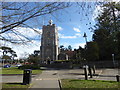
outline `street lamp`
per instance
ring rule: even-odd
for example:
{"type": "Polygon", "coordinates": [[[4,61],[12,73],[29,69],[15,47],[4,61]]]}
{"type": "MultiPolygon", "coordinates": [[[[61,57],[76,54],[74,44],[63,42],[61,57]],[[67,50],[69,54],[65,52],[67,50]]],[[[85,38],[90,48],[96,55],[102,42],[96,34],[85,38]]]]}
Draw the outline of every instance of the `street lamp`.
{"type": "MultiPolygon", "coordinates": [[[[86,48],[84,49],[87,49],[87,36],[85,32],[84,33],[83,37],[85,38],[86,44],[86,48]]],[[[87,59],[85,62],[87,63],[87,59]]]]}
{"type": "Polygon", "coordinates": [[[115,61],[114,56],[116,55],[112,54],[113,64],[115,68],[115,61]]]}
{"type": "Polygon", "coordinates": [[[85,38],[86,44],[87,46],[87,36],[85,32],[84,31],[84,36],[83,37],[85,38]]]}

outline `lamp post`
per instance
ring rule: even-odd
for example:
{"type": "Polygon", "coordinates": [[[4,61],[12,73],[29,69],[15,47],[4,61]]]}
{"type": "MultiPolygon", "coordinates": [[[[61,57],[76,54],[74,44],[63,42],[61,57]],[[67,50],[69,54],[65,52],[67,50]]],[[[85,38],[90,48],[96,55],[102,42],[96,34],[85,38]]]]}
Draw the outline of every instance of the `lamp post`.
{"type": "Polygon", "coordinates": [[[114,56],[116,55],[112,54],[113,64],[115,68],[115,61],[114,56]]]}
{"type": "Polygon", "coordinates": [[[83,37],[85,38],[86,44],[87,46],[87,36],[85,32],[84,33],[83,37]]]}
{"type": "MultiPolygon", "coordinates": [[[[84,49],[87,49],[87,36],[85,32],[84,33],[83,37],[85,38],[86,44],[86,48],[84,49]]],[[[87,60],[85,61],[86,63],[87,65],[87,60]]]]}

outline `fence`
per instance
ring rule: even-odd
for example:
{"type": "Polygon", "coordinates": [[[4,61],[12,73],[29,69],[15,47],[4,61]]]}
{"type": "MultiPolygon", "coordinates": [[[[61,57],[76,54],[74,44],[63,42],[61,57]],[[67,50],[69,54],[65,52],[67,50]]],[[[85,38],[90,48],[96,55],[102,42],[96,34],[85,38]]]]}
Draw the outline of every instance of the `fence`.
{"type": "Polygon", "coordinates": [[[116,60],[113,64],[113,61],[106,60],[104,61],[88,61],[90,62],[82,61],[80,62],[80,66],[87,65],[93,66],[94,65],[98,68],[120,68],[120,61],[116,60]]]}

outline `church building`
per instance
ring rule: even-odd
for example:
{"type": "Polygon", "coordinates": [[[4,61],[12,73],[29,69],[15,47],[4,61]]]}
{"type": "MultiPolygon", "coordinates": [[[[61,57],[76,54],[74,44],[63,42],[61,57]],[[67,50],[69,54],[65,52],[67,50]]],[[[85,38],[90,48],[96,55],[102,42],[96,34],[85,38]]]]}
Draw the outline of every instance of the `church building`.
{"type": "Polygon", "coordinates": [[[42,58],[41,63],[46,63],[47,64],[51,61],[58,60],[58,56],[59,52],[58,48],[59,44],[58,31],[58,30],[55,24],[51,23],[54,21],[50,20],[48,25],[44,25],[42,28],[41,44],[40,50],[41,52],[41,60],[42,58]]]}

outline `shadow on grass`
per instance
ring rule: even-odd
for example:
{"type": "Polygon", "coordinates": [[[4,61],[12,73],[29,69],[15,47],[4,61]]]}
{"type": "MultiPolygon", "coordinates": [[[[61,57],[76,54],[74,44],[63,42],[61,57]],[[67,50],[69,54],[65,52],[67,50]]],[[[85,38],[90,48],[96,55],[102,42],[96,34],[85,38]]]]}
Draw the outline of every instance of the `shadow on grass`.
{"type": "Polygon", "coordinates": [[[14,83],[3,83],[2,86],[2,90],[27,90],[29,86],[30,85],[25,85],[22,83],[18,83],[20,82],[16,83],[18,82],[14,83]]]}
{"type": "Polygon", "coordinates": [[[2,90],[29,90],[26,88],[2,88],[2,90]]]}
{"type": "Polygon", "coordinates": [[[8,84],[13,85],[11,84],[16,85],[23,85],[23,83],[5,83],[8,84]]]}
{"type": "Polygon", "coordinates": [[[12,86],[15,85],[16,86],[20,86],[24,85],[25,86],[29,86],[29,84],[19,83],[4,83],[4,84],[12,86]]]}
{"type": "Polygon", "coordinates": [[[75,79],[77,80],[70,80],[69,82],[77,81],[81,81],[90,82],[105,82],[114,83],[118,83],[115,81],[111,81],[99,80],[79,80],[75,79]]]}

